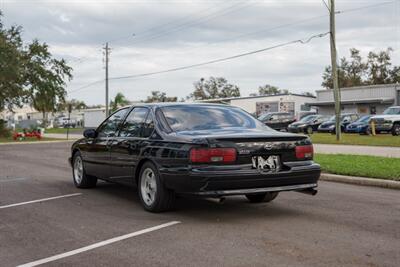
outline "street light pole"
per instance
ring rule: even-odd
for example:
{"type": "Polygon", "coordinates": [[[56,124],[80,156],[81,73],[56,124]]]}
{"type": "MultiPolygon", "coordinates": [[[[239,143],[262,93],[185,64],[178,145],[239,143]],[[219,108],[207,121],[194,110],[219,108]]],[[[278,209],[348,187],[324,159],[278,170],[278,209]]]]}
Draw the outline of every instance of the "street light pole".
{"type": "Polygon", "coordinates": [[[341,140],[340,113],[341,111],[340,102],[340,95],[337,72],[337,60],[336,49],[335,26],[335,4],[334,0],[330,0],[330,6],[329,10],[330,14],[330,42],[331,58],[332,72],[333,88],[334,92],[335,110],[335,122],[336,140],[339,141],[341,140]]]}

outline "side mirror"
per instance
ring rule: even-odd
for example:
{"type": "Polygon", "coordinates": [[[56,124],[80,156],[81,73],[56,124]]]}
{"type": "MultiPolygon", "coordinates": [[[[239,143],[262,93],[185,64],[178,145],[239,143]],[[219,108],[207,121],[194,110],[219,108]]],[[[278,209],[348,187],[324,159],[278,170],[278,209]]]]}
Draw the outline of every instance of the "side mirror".
{"type": "Polygon", "coordinates": [[[97,133],[95,129],[87,129],[83,132],[83,136],[86,138],[95,138],[97,135],[97,133]]]}

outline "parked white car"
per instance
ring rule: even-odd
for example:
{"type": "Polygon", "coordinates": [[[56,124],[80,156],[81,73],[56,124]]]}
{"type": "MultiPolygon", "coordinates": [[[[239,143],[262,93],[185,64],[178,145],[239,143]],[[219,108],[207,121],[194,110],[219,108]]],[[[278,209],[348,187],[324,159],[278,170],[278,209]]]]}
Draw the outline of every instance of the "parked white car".
{"type": "Polygon", "coordinates": [[[390,132],[393,134],[392,135],[396,136],[400,135],[400,106],[393,106],[388,108],[384,111],[383,115],[377,115],[372,117],[371,120],[373,120],[375,124],[375,128],[377,133],[385,131],[386,132],[390,132]]]}
{"type": "Polygon", "coordinates": [[[54,120],[54,125],[57,127],[61,127],[68,128],[66,127],[75,128],[77,124],[77,123],[76,119],[72,118],[64,117],[59,117],[54,120]]]}

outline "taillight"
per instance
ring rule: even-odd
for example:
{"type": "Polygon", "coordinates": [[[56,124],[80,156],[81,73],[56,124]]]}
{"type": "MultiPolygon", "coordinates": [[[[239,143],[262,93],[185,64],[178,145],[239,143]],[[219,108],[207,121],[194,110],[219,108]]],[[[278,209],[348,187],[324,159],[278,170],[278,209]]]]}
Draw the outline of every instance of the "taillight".
{"type": "Polygon", "coordinates": [[[235,148],[192,148],[190,151],[190,161],[194,163],[227,163],[236,161],[236,158],[237,152],[235,148]]]}
{"type": "Polygon", "coordinates": [[[305,145],[301,146],[296,146],[296,151],[295,149],[296,154],[296,158],[301,160],[304,159],[312,159],[313,157],[313,146],[311,145],[305,145]]]}

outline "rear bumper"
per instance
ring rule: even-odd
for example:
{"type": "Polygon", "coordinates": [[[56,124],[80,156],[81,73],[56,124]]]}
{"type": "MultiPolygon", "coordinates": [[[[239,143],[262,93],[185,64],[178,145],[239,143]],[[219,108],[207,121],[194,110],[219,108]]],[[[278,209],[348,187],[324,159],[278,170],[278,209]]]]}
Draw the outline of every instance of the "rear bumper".
{"type": "Polygon", "coordinates": [[[207,191],[195,192],[194,195],[213,197],[225,196],[234,195],[238,195],[253,194],[271,192],[292,191],[304,191],[304,190],[317,187],[317,183],[311,183],[313,184],[307,184],[293,185],[285,186],[269,187],[261,188],[245,189],[223,190],[207,191]]]}
{"type": "Polygon", "coordinates": [[[391,131],[391,130],[393,126],[394,125],[390,123],[386,123],[384,124],[375,124],[375,130],[380,131],[391,131]]]}
{"type": "Polygon", "coordinates": [[[289,127],[288,130],[289,132],[294,133],[303,133],[305,131],[304,127],[289,127]]]}
{"type": "Polygon", "coordinates": [[[319,165],[312,162],[306,165],[296,165],[296,163],[287,170],[274,173],[272,172],[264,173],[254,169],[248,169],[236,167],[222,166],[216,168],[192,169],[172,169],[160,168],[161,177],[167,187],[178,193],[183,193],[208,196],[219,196],[244,194],[258,192],[283,191],[298,190],[316,187],[321,171],[319,165]]]}
{"type": "Polygon", "coordinates": [[[367,131],[368,127],[369,126],[362,126],[364,127],[348,128],[347,126],[346,131],[348,133],[365,133],[367,131]]]}
{"type": "Polygon", "coordinates": [[[323,133],[329,133],[333,131],[335,129],[327,128],[318,128],[318,132],[323,133]]]}

